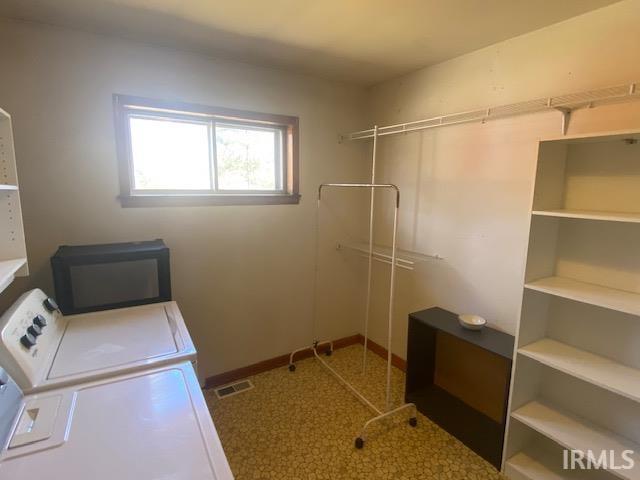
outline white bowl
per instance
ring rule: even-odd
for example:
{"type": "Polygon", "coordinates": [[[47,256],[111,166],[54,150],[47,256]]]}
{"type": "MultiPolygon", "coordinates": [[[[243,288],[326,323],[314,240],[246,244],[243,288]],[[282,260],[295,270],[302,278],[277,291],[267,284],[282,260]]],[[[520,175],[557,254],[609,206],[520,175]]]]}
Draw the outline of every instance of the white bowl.
{"type": "Polygon", "coordinates": [[[458,316],[460,325],[465,328],[471,330],[481,330],[486,324],[486,320],[482,317],[477,315],[471,314],[462,314],[458,316]]]}

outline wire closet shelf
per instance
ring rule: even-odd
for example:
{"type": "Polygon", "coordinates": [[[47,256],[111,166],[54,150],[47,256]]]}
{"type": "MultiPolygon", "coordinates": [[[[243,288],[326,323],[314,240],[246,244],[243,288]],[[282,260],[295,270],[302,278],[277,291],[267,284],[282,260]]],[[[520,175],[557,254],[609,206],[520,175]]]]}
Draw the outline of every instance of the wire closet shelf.
{"type": "Polygon", "coordinates": [[[547,111],[558,111],[562,113],[562,134],[566,134],[572,111],[583,108],[590,108],[600,105],[637,100],[640,100],[640,90],[636,83],[603,88],[582,92],[542,98],[505,105],[443,115],[425,119],[385,126],[340,135],[340,141],[351,140],[360,140],[423,130],[458,124],[477,122],[485,122],[491,120],[547,111]]]}

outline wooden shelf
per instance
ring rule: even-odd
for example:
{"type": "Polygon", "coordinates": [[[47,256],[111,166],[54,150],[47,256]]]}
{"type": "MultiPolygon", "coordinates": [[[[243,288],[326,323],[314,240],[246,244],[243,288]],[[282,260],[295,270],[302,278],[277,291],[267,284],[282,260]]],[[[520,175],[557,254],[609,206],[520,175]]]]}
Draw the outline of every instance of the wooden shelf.
{"type": "Polygon", "coordinates": [[[0,184],[0,191],[17,191],[18,189],[18,187],[16,185],[0,184]]]}
{"type": "Polygon", "coordinates": [[[531,282],[525,284],[525,288],[542,292],[572,300],[634,315],[640,315],[640,294],[610,288],[578,281],[572,279],[554,276],[541,279],[531,282]]]}
{"type": "Polygon", "coordinates": [[[518,349],[519,353],[550,367],[640,403],[640,370],[623,365],[610,359],[581,350],[554,340],[547,338],[518,349]]]}
{"type": "Polygon", "coordinates": [[[640,223],[640,213],[610,212],[589,211],[579,210],[558,209],[556,210],[533,210],[532,215],[566,218],[580,219],[602,221],[633,223],[640,223]]]}
{"type": "Polygon", "coordinates": [[[15,273],[23,266],[26,264],[27,260],[26,258],[19,258],[10,260],[0,261],[0,293],[13,281],[15,273]]]}
{"type": "MultiPolygon", "coordinates": [[[[400,249],[396,249],[396,266],[408,270],[413,270],[417,263],[423,262],[429,260],[440,260],[443,258],[438,255],[428,255],[400,249]]],[[[382,263],[391,264],[392,254],[391,248],[385,246],[373,245],[373,259],[382,263]]],[[[349,250],[368,257],[369,253],[369,245],[366,243],[339,243],[335,246],[337,250],[349,250]]]]}
{"type": "MultiPolygon", "coordinates": [[[[620,456],[623,451],[631,449],[634,453],[629,456],[635,460],[635,468],[628,470],[607,470],[620,478],[631,480],[640,480],[640,445],[577,417],[534,400],[512,413],[512,417],[536,431],[566,448],[585,451],[591,450],[597,455],[602,451],[614,451],[619,462],[623,461],[620,456]]],[[[537,479],[546,477],[533,477],[537,479]]]]}

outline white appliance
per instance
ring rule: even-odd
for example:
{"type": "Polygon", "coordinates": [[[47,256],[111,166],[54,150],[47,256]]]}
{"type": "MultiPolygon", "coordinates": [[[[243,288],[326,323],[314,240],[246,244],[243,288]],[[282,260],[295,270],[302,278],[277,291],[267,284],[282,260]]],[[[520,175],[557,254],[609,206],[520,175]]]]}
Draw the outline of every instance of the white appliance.
{"type": "Polygon", "coordinates": [[[187,361],[196,362],[196,352],[176,302],[167,302],[68,316],[64,316],[58,311],[56,303],[38,288],[22,295],[0,319],[0,364],[25,393],[32,393],[168,364],[187,361]]]}
{"type": "Polygon", "coordinates": [[[183,363],[128,374],[26,396],[4,375],[0,377],[0,434],[0,479],[52,478],[71,480],[227,480],[233,478],[191,364],[183,363]]]}

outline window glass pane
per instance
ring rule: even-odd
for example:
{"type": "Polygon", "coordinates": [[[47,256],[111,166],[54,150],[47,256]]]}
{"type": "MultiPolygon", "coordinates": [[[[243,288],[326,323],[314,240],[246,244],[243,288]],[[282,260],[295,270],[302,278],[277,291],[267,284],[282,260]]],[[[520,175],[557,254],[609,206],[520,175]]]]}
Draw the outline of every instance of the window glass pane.
{"type": "Polygon", "coordinates": [[[282,185],[281,156],[281,134],[279,130],[217,124],[216,129],[216,149],[218,184],[219,190],[280,190],[282,185]]]}
{"type": "Polygon", "coordinates": [[[208,125],[204,123],[194,123],[171,120],[130,117],[130,125],[134,183],[134,189],[192,190],[209,189],[211,185],[209,158],[209,146],[208,125]]]}

